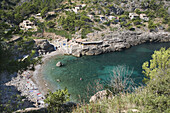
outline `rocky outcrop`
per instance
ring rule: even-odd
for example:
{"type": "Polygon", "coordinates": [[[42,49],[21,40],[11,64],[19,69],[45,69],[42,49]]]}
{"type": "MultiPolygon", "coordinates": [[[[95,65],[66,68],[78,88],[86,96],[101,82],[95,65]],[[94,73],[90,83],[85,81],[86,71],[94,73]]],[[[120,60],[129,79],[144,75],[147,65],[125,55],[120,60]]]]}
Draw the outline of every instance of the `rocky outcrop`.
{"type": "Polygon", "coordinates": [[[53,45],[48,42],[48,40],[44,39],[34,39],[35,46],[35,50],[36,49],[38,54],[41,55],[48,53],[49,53],[55,50],[53,45]]]}
{"type": "Polygon", "coordinates": [[[111,14],[113,11],[114,14],[119,15],[123,14],[124,12],[124,10],[118,7],[112,6],[110,7],[109,7],[111,14]]]}
{"type": "Polygon", "coordinates": [[[98,92],[90,98],[89,102],[96,102],[100,100],[107,99],[105,98],[109,99],[113,98],[112,92],[109,90],[102,90],[104,91],[100,91],[98,92]]]}
{"type": "Polygon", "coordinates": [[[63,63],[61,62],[59,62],[55,65],[58,67],[64,66],[63,65],[63,63]]]}
{"type": "MultiPolygon", "coordinates": [[[[170,33],[166,32],[156,32],[158,33],[153,32],[149,32],[145,33],[146,32],[139,32],[126,31],[122,32],[108,32],[104,33],[105,35],[100,37],[100,38],[103,42],[104,43],[96,44],[88,44],[84,43],[83,47],[79,48],[74,48],[72,52],[72,55],[79,57],[82,55],[99,55],[99,54],[111,52],[116,51],[120,51],[124,49],[129,48],[132,46],[138,45],[147,42],[170,42],[170,33]]],[[[95,34],[91,34],[94,36],[95,38],[95,34]]],[[[100,34],[102,34],[101,32],[100,34]]]]}

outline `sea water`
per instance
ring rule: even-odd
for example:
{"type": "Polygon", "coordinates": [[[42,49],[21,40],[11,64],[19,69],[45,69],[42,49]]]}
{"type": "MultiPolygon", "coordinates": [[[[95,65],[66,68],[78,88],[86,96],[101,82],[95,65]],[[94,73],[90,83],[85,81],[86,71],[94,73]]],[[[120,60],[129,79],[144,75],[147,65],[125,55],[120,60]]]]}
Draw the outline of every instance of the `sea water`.
{"type": "Polygon", "coordinates": [[[68,88],[69,92],[71,95],[71,100],[74,101],[79,101],[79,99],[83,99],[88,100],[91,95],[95,93],[95,89],[99,88],[97,89],[101,90],[102,87],[98,88],[96,84],[99,83],[104,83],[101,81],[105,81],[108,78],[113,75],[113,70],[118,67],[126,67],[132,74],[130,77],[134,82],[137,85],[143,84],[142,79],[143,81],[144,76],[142,73],[142,65],[145,61],[149,61],[151,58],[151,56],[154,52],[154,50],[158,50],[162,47],[166,47],[166,48],[170,47],[170,43],[146,43],[144,44],[132,47],[128,49],[126,49],[120,52],[113,52],[100,55],[96,56],[84,56],[80,58],[79,58],[72,56],[57,56],[50,59],[44,64],[42,71],[43,76],[46,81],[52,86],[52,90],[54,91],[60,88],[60,89],[64,89],[66,87],[68,88]],[[60,61],[65,65],[61,67],[56,67],[56,63],[58,62],[60,61]]]}

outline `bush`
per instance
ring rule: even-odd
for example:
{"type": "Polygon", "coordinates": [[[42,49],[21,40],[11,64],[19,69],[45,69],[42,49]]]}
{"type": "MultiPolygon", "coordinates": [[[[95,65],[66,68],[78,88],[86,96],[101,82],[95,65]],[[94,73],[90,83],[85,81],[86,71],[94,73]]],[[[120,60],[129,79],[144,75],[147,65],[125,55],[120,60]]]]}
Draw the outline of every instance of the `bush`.
{"type": "Polygon", "coordinates": [[[141,20],[139,19],[135,19],[137,20],[133,20],[134,25],[140,25],[141,24],[141,20]]]}
{"type": "Polygon", "coordinates": [[[100,19],[94,19],[95,22],[100,22],[100,19]]]}
{"type": "Polygon", "coordinates": [[[102,24],[109,26],[110,26],[110,21],[106,22],[105,22],[102,24]]]}
{"type": "Polygon", "coordinates": [[[153,21],[149,21],[149,23],[148,28],[151,29],[155,29],[156,28],[156,24],[153,23],[153,21]]]}
{"type": "Polygon", "coordinates": [[[92,32],[92,29],[90,28],[83,28],[81,31],[81,38],[86,38],[86,36],[87,34],[92,32]]]}
{"type": "Polygon", "coordinates": [[[94,30],[101,31],[101,29],[96,27],[93,27],[94,30]]]}
{"type": "Polygon", "coordinates": [[[140,28],[141,28],[141,25],[138,25],[135,27],[140,28]]]}
{"type": "Polygon", "coordinates": [[[53,93],[50,91],[49,92],[46,96],[46,99],[43,101],[48,104],[48,111],[51,112],[58,112],[62,110],[65,108],[62,109],[62,105],[66,102],[69,101],[70,94],[69,94],[67,89],[65,88],[64,90],[60,90],[60,89],[53,93]]]}
{"type": "Polygon", "coordinates": [[[146,62],[142,65],[144,75],[148,78],[143,79],[146,81],[148,81],[148,79],[152,79],[156,76],[159,76],[158,72],[159,73],[167,74],[167,71],[170,71],[170,59],[169,61],[170,55],[170,48],[169,48],[166,50],[165,48],[161,48],[159,51],[155,51],[153,55],[152,54],[152,58],[149,63],[148,61],[146,62]]]}
{"type": "Polygon", "coordinates": [[[100,25],[101,30],[102,29],[106,29],[106,27],[102,25],[100,25]]]}
{"type": "Polygon", "coordinates": [[[140,15],[142,12],[141,13],[140,9],[136,9],[135,12],[140,15]]]}
{"type": "Polygon", "coordinates": [[[131,31],[135,31],[135,28],[133,26],[129,26],[128,29],[131,31]]]}
{"type": "Polygon", "coordinates": [[[55,26],[56,25],[55,22],[51,21],[49,21],[45,24],[50,28],[51,28],[55,26]]]}
{"type": "Polygon", "coordinates": [[[131,76],[133,72],[133,70],[131,71],[128,67],[124,66],[118,66],[114,68],[112,72],[114,73],[105,81],[106,86],[105,87],[109,89],[114,95],[116,95],[122,92],[127,92],[132,90],[134,82],[133,84],[133,82],[131,78],[131,76]]]}

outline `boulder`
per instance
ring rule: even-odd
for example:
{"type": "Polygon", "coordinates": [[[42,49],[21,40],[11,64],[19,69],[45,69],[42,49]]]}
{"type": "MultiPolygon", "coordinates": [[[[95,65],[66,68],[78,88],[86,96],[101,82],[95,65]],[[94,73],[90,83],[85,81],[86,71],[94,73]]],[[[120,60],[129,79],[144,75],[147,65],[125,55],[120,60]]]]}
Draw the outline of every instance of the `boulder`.
{"type": "Polygon", "coordinates": [[[94,55],[95,54],[93,50],[90,50],[85,53],[87,55],[94,55]]]}
{"type": "Polygon", "coordinates": [[[115,44],[114,48],[116,48],[116,50],[122,49],[126,47],[125,46],[123,43],[117,43],[119,44],[115,44]]]}
{"type": "Polygon", "coordinates": [[[98,49],[94,51],[94,54],[97,55],[102,54],[103,50],[102,49],[98,49]]]}
{"type": "Polygon", "coordinates": [[[59,62],[55,65],[58,67],[59,67],[63,66],[62,62],[59,62]]]}
{"type": "Polygon", "coordinates": [[[77,57],[81,57],[81,55],[80,51],[75,51],[77,52],[72,53],[72,55],[77,57]]]}
{"type": "Polygon", "coordinates": [[[102,90],[104,91],[100,91],[98,92],[90,98],[89,102],[94,102],[94,103],[101,100],[106,99],[106,98],[109,99],[113,98],[112,92],[109,90],[102,90]]]}

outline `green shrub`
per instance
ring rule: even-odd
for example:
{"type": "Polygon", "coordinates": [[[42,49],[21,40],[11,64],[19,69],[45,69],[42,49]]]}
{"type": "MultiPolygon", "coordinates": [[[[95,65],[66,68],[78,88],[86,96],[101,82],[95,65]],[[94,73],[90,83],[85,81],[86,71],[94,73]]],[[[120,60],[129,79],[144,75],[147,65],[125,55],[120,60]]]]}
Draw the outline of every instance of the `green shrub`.
{"type": "Polygon", "coordinates": [[[110,26],[110,21],[106,22],[105,22],[102,24],[109,26],[110,26]]]}
{"type": "Polygon", "coordinates": [[[151,29],[155,29],[157,25],[156,24],[155,25],[153,21],[149,21],[149,22],[148,28],[151,29]]]}
{"type": "Polygon", "coordinates": [[[101,29],[96,27],[93,27],[94,30],[101,31],[101,29]]]}
{"type": "Polygon", "coordinates": [[[141,28],[141,25],[138,25],[135,27],[140,28],[141,28]]]}
{"type": "Polygon", "coordinates": [[[49,21],[45,24],[50,28],[51,28],[55,26],[56,25],[55,22],[51,21],[49,21]]]}
{"type": "Polygon", "coordinates": [[[167,74],[167,71],[170,71],[170,48],[169,48],[166,50],[165,48],[161,48],[159,51],[155,51],[153,55],[152,54],[152,58],[149,63],[148,61],[146,62],[142,65],[144,75],[148,78],[143,79],[146,81],[148,81],[148,79],[153,79],[153,77],[158,76],[160,76],[156,74],[160,73],[167,74]]]}
{"type": "Polygon", "coordinates": [[[111,26],[110,29],[111,31],[115,31],[119,28],[116,27],[112,28],[111,26]]]}
{"type": "Polygon", "coordinates": [[[94,19],[95,22],[100,22],[100,19],[94,19]]]}
{"type": "Polygon", "coordinates": [[[141,20],[139,19],[135,19],[137,20],[133,20],[134,25],[140,25],[141,24],[141,20]]]}
{"type": "Polygon", "coordinates": [[[90,28],[83,28],[81,31],[81,38],[86,38],[86,36],[87,34],[92,32],[92,29],[90,28]]]}
{"type": "Polygon", "coordinates": [[[102,29],[106,29],[107,28],[103,25],[100,25],[101,30],[102,29]]]}
{"type": "Polygon", "coordinates": [[[140,9],[136,9],[135,11],[137,14],[141,14],[142,12],[141,13],[140,9]]]}
{"type": "Polygon", "coordinates": [[[47,106],[49,112],[60,112],[58,111],[62,110],[62,106],[65,102],[69,101],[70,94],[69,94],[67,89],[65,88],[64,90],[60,90],[60,89],[53,93],[50,91],[49,92],[46,96],[46,99],[43,101],[48,104],[48,108],[47,106]]]}
{"type": "Polygon", "coordinates": [[[128,29],[131,31],[135,31],[135,28],[133,26],[129,26],[128,29]]]}

